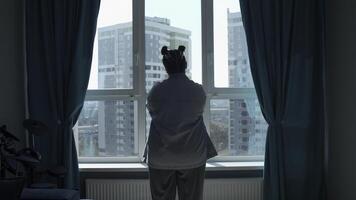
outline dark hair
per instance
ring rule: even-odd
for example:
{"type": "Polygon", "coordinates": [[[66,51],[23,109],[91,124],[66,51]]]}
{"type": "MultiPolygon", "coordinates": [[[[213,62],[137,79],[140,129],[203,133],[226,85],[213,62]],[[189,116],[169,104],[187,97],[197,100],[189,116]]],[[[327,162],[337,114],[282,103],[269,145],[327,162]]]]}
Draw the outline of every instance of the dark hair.
{"type": "Polygon", "coordinates": [[[168,74],[180,73],[184,73],[187,67],[187,63],[184,55],[185,47],[183,46],[179,46],[178,49],[168,50],[167,46],[163,46],[161,50],[161,54],[163,55],[162,61],[166,70],[168,74]]]}

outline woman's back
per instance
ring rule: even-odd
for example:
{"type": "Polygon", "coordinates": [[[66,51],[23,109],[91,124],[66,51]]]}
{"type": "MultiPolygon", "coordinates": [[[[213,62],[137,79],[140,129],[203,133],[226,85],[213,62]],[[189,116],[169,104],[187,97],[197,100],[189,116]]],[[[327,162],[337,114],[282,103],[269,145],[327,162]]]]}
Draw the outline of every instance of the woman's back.
{"type": "Polygon", "coordinates": [[[207,161],[207,143],[208,137],[202,116],[206,98],[205,93],[201,86],[188,79],[184,74],[179,73],[173,75],[168,79],[156,85],[151,91],[148,97],[148,106],[152,119],[148,144],[148,164],[153,167],[158,168],[168,168],[170,169],[189,168],[200,166],[207,161]]]}

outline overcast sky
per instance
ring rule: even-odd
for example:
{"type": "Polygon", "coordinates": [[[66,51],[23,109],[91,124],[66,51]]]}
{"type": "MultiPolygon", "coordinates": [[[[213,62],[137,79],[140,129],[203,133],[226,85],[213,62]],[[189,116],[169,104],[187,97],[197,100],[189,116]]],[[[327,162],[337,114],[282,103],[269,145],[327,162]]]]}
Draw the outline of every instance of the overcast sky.
{"type": "MultiPolygon", "coordinates": [[[[189,30],[192,32],[191,38],[192,42],[192,77],[194,81],[201,83],[201,71],[202,67],[201,58],[201,0],[179,0],[175,1],[169,0],[146,0],[145,5],[146,6],[145,11],[146,16],[155,17],[161,17],[170,19],[171,25],[177,27],[189,30]]],[[[232,12],[240,11],[239,2],[238,0],[214,0],[214,48],[215,54],[214,58],[215,62],[215,77],[216,86],[228,86],[228,80],[227,49],[227,9],[229,8],[231,13],[232,12]]],[[[101,0],[101,5],[98,20],[98,27],[100,27],[132,21],[132,0],[101,0]]],[[[89,85],[89,89],[97,89],[97,76],[98,58],[97,39],[96,37],[94,47],[91,74],[89,85]]]]}

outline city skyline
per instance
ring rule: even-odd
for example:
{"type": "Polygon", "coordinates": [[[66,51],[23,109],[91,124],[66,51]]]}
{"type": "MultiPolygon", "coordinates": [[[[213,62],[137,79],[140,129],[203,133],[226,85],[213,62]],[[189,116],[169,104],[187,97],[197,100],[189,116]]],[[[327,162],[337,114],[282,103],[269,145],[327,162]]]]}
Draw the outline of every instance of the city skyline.
{"type": "MultiPolygon", "coordinates": [[[[160,0],[145,0],[145,16],[156,17],[169,18],[172,26],[174,26],[189,30],[192,32],[192,79],[196,82],[201,83],[202,77],[202,57],[201,53],[202,49],[201,44],[201,2],[198,0],[183,0],[175,2],[160,0]],[[190,7],[186,7],[186,6],[189,2],[190,7]],[[184,10],[184,15],[182,14],[182,10],[184,10]]],[[[227,18],[227,14],[226,10],[229,9],[233,12],[240,11],[239,1],[235,0],[226,0],[224,1],[214,1],[214,34],[219,42],[214,42],[215,47],[214,62],[216,66],[219,66],[219,70],[215,69],[215,83],[216,87],[227,87],[228,85],[227,46],[227,24],[226,20],[218,20],[227,18]]],[[[132,22],[132,1],[128,0],[102,0],[101,2],[97,26],[98,28],[115,24],[132,22]]],[[[97,34],[94,43],[94,50],[92,63],[92,67],[88,89],[97,89],[97,78],[98,58],[97,51],[98,45],[97,34]]]]}

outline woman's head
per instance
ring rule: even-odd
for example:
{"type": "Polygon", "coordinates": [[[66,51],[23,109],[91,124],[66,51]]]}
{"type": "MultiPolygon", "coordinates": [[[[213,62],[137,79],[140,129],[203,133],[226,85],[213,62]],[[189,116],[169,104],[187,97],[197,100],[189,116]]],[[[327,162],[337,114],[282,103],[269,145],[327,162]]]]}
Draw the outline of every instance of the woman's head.
{"type": "Polygon", "coordinates": [[[163,46],[161,50],[161,54],[163,55],[162,61],[166,70],[168,74],[180,73],[184,73],[187,67],[187,63],[184,55],[185,47],[183,46],[179,46],[178,49],[168,50],[167,46],[163,46]]]}

